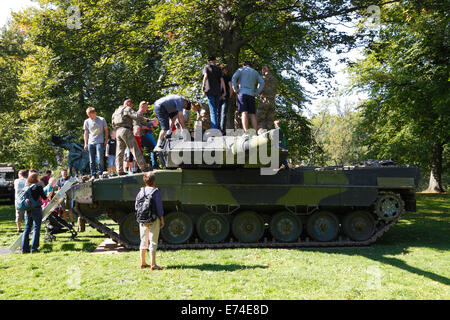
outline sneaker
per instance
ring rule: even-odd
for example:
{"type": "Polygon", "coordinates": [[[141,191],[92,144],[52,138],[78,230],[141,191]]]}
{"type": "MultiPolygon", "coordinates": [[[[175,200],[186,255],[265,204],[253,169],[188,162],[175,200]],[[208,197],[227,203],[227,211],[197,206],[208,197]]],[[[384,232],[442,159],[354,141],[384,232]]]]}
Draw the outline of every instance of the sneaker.
{"type": "Polygon", "coordinates": [[[95,174],[94,176],[90,176],[92,177],[87,181],[93,182],[91,181],[94,181],[96,178],[95,174]]]}
{"type": "Polygon", "coordinates": [[[154,147],[153,152],[161,152],[164,150],[159,146],[155,146],[155,149],[154,147]]]}
{"type": "Polygon", "coordinates": [[[120,172],[119,171],[118,176],[123,176],[129,174],[126,172],[120,172]]]}

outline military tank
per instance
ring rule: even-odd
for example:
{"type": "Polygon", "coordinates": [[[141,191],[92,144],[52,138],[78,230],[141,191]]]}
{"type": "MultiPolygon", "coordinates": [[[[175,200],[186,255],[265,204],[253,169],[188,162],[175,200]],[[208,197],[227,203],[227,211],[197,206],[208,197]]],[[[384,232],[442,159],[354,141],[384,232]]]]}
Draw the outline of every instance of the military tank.
{"type": "MultiPolygon", "coordinates": [[[[416,210],[415,191],[419,177],[418,167],[412,165],[400,166],[392,162],[371,162],[355,166],[333,167],[303,167],[279,169],[279,161],[273,167],[258,156],[251,161],[251,150],[265,147],[276,160],[283,161],[287,151],[279,147],[276,139],[277,129],[260,137],[206,137],[195,146],[184,137],[178,136],[167,139],[160,157],[166,168],[154,171],[158,187],[161,191],[165,216],[165,227],[161,229],[159,249],[183,249],[261,247],[325,247],[366,246],[375,242],[399,220],[404,212],[416,210]],[[228,154],[229,159],[235,159],[243,154],[244,162],[225,162],[211,163],[210,158],[193,163],[185,160],[200,153],[201,149],[211,155],[228,154]]],[[[74,210],[94,228],[128,249],[139,249],[139,227],[135,220],[134,205],[136,196],[143,184],[143,173],[78,183],[69,190],[68,196],[74,200],[74,210]],[[97,219],[104,214],[118,224],[119,233],[97,219]]]]}

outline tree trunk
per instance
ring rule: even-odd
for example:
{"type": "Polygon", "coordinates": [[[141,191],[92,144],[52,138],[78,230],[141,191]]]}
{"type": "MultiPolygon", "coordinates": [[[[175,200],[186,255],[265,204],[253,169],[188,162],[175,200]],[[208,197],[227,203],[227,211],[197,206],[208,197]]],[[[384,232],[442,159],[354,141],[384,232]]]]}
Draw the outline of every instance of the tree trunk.
{"type": "Polygon", "coordinates": [[[429,182],[429,186],[426,192],[445,192],[442,186],[442,173],[443,151],[443,144],[438,142],[433,144],[432,151],[432,158],[430,178],[429,182]]]}
{"type": "MultiPolygon", "coordinates": [[[[236,96],[232,94],[228,100],[228,107],[227,111],[226,128],[229,129],[235,129],[234,120],[236,108],[236,96]]],[[[234,61],[229,61],[228,63],[230,75],[232,77],[235,72],[238,68],[237,57],[231,60],[233,60],[234,61]]]]}

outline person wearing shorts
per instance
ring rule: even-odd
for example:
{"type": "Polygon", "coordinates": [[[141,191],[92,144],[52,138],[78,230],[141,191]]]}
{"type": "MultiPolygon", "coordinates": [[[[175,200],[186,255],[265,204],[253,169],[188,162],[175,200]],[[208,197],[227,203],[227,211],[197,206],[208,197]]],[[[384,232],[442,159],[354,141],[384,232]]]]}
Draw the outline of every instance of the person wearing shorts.
{"type": "Polygon", "coordinates": [[[244,66],[236,71],[232,78],[232,83],[234,91],[238,94],[238,111],[241,115],[242,121],[242,126],[245,132],[249,130],[248,118],[250,118],[254,131],[258,130],[257,123],[255,105],[255,96],[260,94],[264,87],[264,81],[260,74],[255,70],[251,68],[249,62],[244,62],[244,66]],[[256,89],[257,84],[258,88],[256,89]]]}
{"type": "MultiPolygon", "coordinates": [[[[140,235],[140,269],[151,267],[151,270],[161,270],[162,268],[156,264],[156,253],[160,229],[164,227],[164,212],[163,210],[161,194],[159,190],[154,191],[156,184],[156,177],[153,172],[146,172],[143,177],[145,185],[144,192],[147,194],[153,192],[152,199],[155,201],[158,218],[154,222],[148,223],[139,223],[140,235]],[[148,250],[150,253],[151,265],[146,264],[146,253],[148,250]]],[[[136,198],[142,198],[141,190],[136,198]]]]}

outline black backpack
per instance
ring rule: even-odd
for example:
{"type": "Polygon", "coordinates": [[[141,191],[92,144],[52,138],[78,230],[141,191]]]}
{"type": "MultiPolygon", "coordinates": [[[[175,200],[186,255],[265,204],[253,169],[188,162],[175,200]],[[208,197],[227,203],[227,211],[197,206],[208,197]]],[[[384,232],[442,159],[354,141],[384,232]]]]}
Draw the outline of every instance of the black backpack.
{"type": "Polygon", "coordinates": [[[136,216],[136,221],[139,223],[150,223],[154,222],[157,218],[157,214],[156,205],[153,196],[154,192],[159,189],[155,188],[149,193],[146,193],[145,188],[141,188],[141,192],[137,196],[135,204],[136,216]]]}

